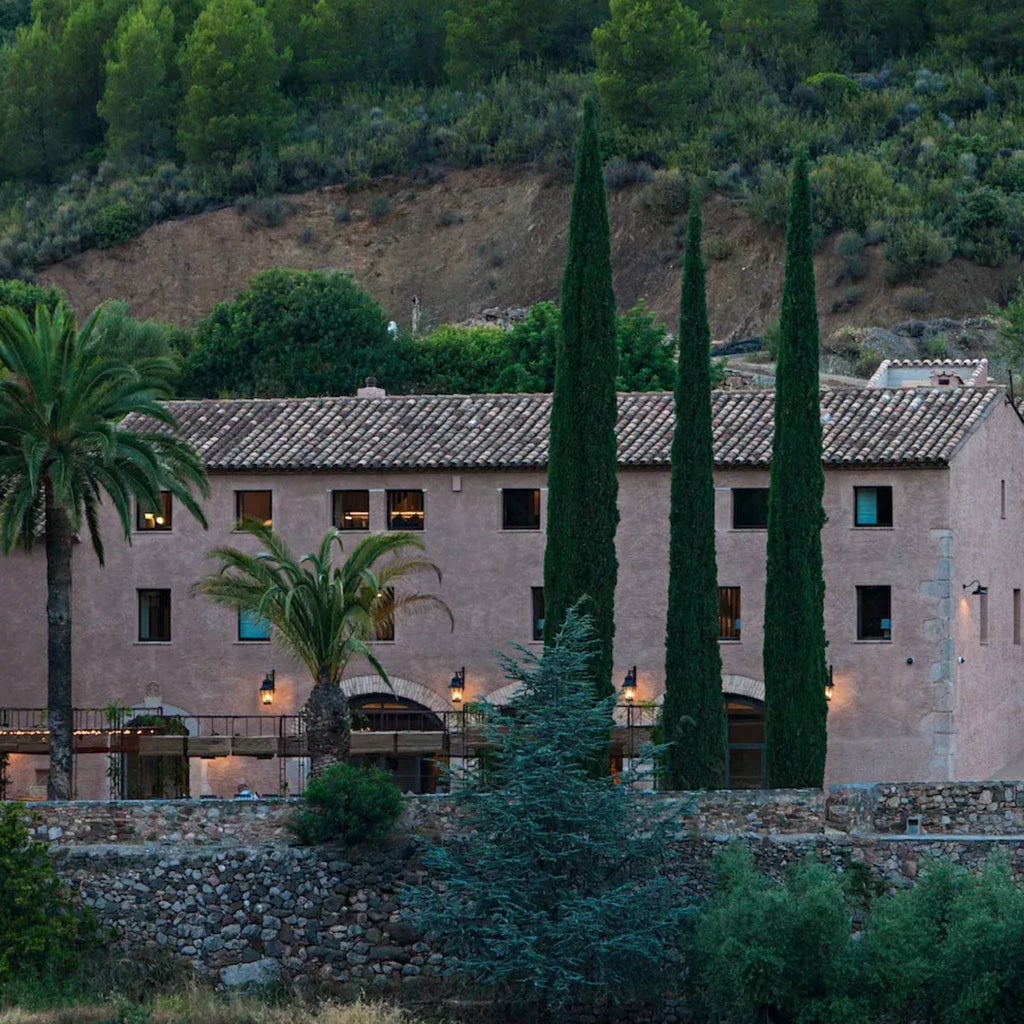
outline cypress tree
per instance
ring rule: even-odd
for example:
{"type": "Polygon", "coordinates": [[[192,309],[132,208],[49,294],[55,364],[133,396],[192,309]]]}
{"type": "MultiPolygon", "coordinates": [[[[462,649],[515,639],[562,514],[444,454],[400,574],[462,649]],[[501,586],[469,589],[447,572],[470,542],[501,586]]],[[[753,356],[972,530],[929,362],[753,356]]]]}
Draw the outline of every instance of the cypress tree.
{"type": "Polygon", "coordinates": [[[710,365],[710,334],[706,309],[705,267],[700,250],[702,225],[699,198],[695,193],[691,200],[687,244],[683,269],[679,331],[679,357],[675,393],[676,416],[671,462],[669,581],[666,644],[666,685],[663,711],[664,739],[669,743],[665,766],[672,789],[718,788],[723,782],[725,731],[718,638],[710,365]]]}
{"type": "Polygon", "coordinates": [[[561,327],[557,345],[549,446],[547,532],[544,575],[545,611],[544,641],[549,645],[555,641],[569,609],[586,597],[584,611],[591,616],[597,638],[589,669],[597,698],[612,694],[612,654],[614,631],[614,595],[618,568],[614,542],[617,523],[616,375],[617,371],[616,323],[610,252],[610,233],[594,103],[587,100],[577,150],[567,257],[562,286],[561,327]]]}
{"type": "Polygon", "coordinates": [[[768,779],[773,788],[822,786],[826,755],[825,644],[823,610],[824,587],[820,530],[824,524],[822,450],[819,385],[819,342],[814,279],[810,192],[806,152],[800,152],[794,162],[776,384],[774,430],[769,499],[763,664],[766,695],[766,736],[768,779]]]}

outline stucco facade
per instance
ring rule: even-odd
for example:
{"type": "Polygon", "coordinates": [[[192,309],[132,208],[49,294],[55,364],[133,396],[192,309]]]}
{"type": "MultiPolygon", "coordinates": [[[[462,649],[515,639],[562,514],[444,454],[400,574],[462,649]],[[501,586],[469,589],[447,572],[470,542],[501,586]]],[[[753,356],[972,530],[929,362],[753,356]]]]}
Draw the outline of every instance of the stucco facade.
{"type": "MultiPolygon", "coordinates": [[[[310,692],[306,674],[267,641],[239,641],[237,616],[189,594],[192,584],[212,566],[205,553],[219,543],[251,544],[251,538],[232,532],[238,490],[271,490],[273,525],[297,552],[313,549],[331,522],[333,490],[368,490],[370,530],[385,530],[388,491],[422,489],[426,554],[444,571],[441,584],[423,579],[451,608],[455,629],[438,613],[399,619],[394,641],[375,645],[401,696],[436,711],[448,708],[448,682],[465,665],[467,699],[498,693],[508,684],[492,655],[513,643],[534,646],[531,588],[542,586],[546,493],[544,468],[490,468],[276,472],[211,471],[206,532],[179,507],[168,531],[138,530],[123,544],[113,513],[105,509],[106,567],[100,568],[86,543],[74,553],[73,638],[76,706],[155,704],[187,715],[296,713],[310,692]],[[170,590],[171,640],[139,641],[139,590],[170,590]],[[536,529],[502,529],[502,490],[540,489],[541,515],[536,529]],[[274,706],[260,708],[259,683],[270,668],[277,670],[274,706]]],[[[1024,464],[1019,456],[1020,424],[1010,407],[993,399],[944,464],[826,466],[824,549],[828,651],[835,686],[829,714],[829,782],[999,777],[1024,746],[1024,685],[1019,592],[1024,586],[1024,464]],[[889,637],[858,638],[858,587],[891,588],[889,637]],[[855,526],[855,488],[892,488],[892,526],[855,526]],[[963,584],[978,580],[988,594],[976,597],[963,584]]],[[[617,681],[636,665],[639,700],[658,700],[662,694],[668,547],[668,467],[623,465],[620,471],[615,656],[617,681]]],[[[756,699],[763,697],[761,661],[766,530],[733,526],[734,489],[768,487],[767,466],[720,466],[716,474],[716,528],[720,587],[740,587],[740,638],[721,641],[724,691],[756,699]]],[[[5,670],[0,678],[0,706],[39,706],[45,702],[45,599],[43,554],[39,550],[0,561],[0,632],[5,670]]],[[[197,760],[192,766],[192,794],[230,795],[237,777],[276,792],[277,768],[264,762],[241,765],[197,760]]],[[[105,791],[103,758],[79,758],[78,793],[98,797],[105,791]]],[[[350,694],[380,691],[365,663],[353,662],[345,673],[350,694]]],[[[46,764],[24,756],[13,767],[15,793],[27,791],[46,764]]]]}

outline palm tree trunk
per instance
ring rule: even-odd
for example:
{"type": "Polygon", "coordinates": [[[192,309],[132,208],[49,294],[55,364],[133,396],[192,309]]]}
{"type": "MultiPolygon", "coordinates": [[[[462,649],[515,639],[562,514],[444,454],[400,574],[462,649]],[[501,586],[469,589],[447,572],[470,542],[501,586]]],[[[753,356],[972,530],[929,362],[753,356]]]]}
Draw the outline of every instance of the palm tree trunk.
{"type": "Polygon", "coordinates": [[[64,508],[53,505],[49,485],[46,486],[45,541],[47,569],[47,697],[50,757],[50,767],[47,794],[49,800],[69,800],[72,795],[73,744],[72,680],[71,567],[73,534],[68,514],[64,508]]]}
{"type": "Polygon", "coordinates": [[[350,746],[351,719],[348,701],[338,682],[329,680],[324,673],[314,686],[305,706],[307,749],[310,760],[310,775],[316,776],[335,764],[344,763],[348,757],[350,746]]]}

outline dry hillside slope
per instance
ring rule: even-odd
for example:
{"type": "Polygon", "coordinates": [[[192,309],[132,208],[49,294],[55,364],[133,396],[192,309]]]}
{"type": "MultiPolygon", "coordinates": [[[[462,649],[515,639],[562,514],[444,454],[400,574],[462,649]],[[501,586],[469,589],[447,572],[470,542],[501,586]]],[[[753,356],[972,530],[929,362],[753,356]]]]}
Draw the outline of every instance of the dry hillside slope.
{"type": "MultiPolygon", "coordinates": [[[[536,174],[486,170],[451,172],[442,182],[428,186],[392,178],[353,195],[336,186],[284,199],[292,211],[278,227],[255,227],[250,217],[230,208],[157,226],[117,249],[88,252],[45,270],[39,279],[66,290],[80,313],[111,297],[127,300],[134,316],[190,325],[243,286],[252,273],[272,267],[349,270],[399,324],[408,325],[412,294],[421,298],[427,324],[463,321],[490,307],[523,306],[559,295],[571,187],[536,174]]],[[[713,334],[717,339],[755,334],[777,313],[783,264],[783,238],[748,218],[726,197],[712,193],[705,203],[705,239],[717,238],[709,270],[709,300],[713,334]]],[[[914,289],[888,289],[882,284],[880,247],[870,249],[870,271],[857,304],[843,313],[830,312],[850,286],[834,283],[839,263],[830,240],[818,256],[818,282],[823,334],[841,325],[886,325],[925,311],[906,302],[907,291],[924,292],[928,317],[961,317],[978,313],[1002,294],[1021,268],[988,270],[958,260],[931,274],[914,289]]],[[[643,207],[636,187],[609,193],[618,302],[623,310],[641,299],[671,326],[677,317],[680,260],[670,223],[659,220],[643,207]]]]}

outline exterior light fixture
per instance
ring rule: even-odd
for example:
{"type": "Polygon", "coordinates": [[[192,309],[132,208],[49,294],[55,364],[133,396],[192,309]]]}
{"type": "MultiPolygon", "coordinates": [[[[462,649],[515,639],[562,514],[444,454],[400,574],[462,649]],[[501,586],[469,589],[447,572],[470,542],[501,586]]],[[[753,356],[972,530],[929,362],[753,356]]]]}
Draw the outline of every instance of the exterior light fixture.
{"type": "Polygon", "coordinates": [[[449,693],[450,699],[453,704],[459,704],[463,701],[466,673],[465,665],[461,669],[455,672],[449,684],[449,693]]]}
{"type": "Polygon", "coordinates": [[[830,663],[828,667],[828,671],[824,688],[824,694],[827,702],[831,702],[833,696],[834,688],[833,667],[830,663]]]}
{"type": "Polygon", "coordinates": [[[626,675],[621,686],[621,695],[623,700],[627,703],[631,704],[636,698],[636,687],[637,669],[635,665],[626,675]]]}
{"type": "Polygon", "coordinates": [[[962,589],[966,590],[972,587],[971,596],[982,596],[987,595],[988,590],[987,586],[982,585],[977,578],[962,585],[962,589]]]}
{"type": "Polygon", "coordinates": [[[273,704],[276,682],[276,671],[272,668],[264,678],[259,689],[260,701],[263,706],[269,706],[273,704]]]}

